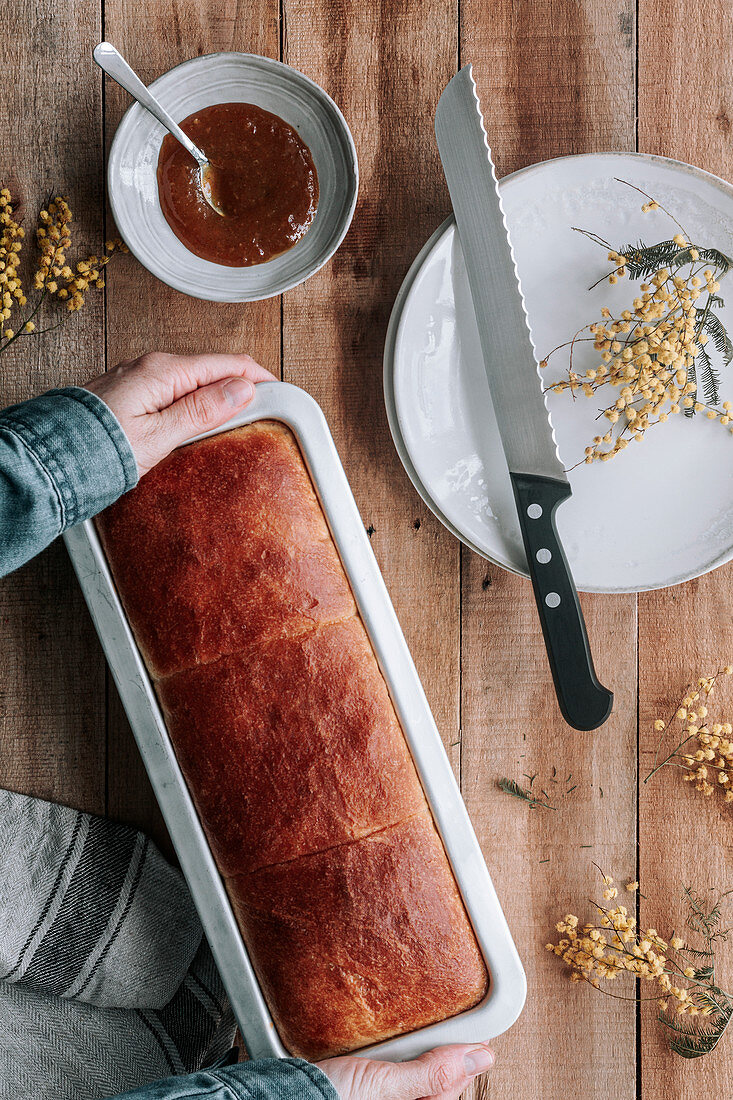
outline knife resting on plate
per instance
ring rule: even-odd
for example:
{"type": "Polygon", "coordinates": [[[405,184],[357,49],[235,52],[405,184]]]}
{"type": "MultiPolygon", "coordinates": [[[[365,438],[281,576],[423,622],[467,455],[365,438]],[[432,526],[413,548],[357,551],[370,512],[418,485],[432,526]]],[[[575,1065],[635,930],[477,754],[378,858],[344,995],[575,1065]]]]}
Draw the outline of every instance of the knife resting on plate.
{"type": "Polygon", "coordinates": [[[610,714],[614,695],[597,680],[576,588],[556,529],[555,511],[572,492],[559,456],[538,373],[538,366],[471,66],[467,64],[448,84],[437,105],[435,127],[438,147],[451,198],[469,282],[487,377],[511,478],[525,550],[559,706],[567,723],[579,730],[592,730],[604,723],[610,714]]]}

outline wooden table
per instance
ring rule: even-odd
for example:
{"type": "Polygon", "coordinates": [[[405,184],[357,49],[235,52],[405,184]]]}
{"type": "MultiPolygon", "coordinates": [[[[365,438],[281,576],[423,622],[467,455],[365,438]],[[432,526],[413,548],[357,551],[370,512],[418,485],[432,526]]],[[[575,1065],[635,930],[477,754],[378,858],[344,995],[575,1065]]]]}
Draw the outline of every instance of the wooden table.
{"type": "MultiPolygon", "coordinates": [[[[496,1045],[497,1067],[472,1097],[533,1100],[728,1097],[733,1091],[733,1034],[711,1056],[689,1064],[667,1052],[651,1007],[629,1004],[569,984],[543,946],[558,915],[583,903],[597,884],[591,858],[622,880],[642,878],[641,920],[664,930],[682,922],[682,885],[731,887],[730,818],[719,800],[702,802],[668,770],[644,788],[653,717],[665,711],[690,674],[710,671],[733,657],[732,567],[678,588],[635,596],[582,598],[600,677],[617,692],[613,718],[598,734],[582,735],[568,730],[557,713],[528,583],[501,571],[464,549],[428,512],[407,481],[390,439],[382,401],[381,354],[391,303],[414,254],[450,209],[432,131],[436,98],[459,64],[471,59],[491,126],[500,174],[551,156],[607,149],[640,150],[683,158],[726,177],[732,174],[733,37],[730,5],[719,0],[636,0],[331,0],[147,0],[16,1],[0,7],[2,181],[24,200],[31,225],[39,199],[60,188],[71,198],[78,242],[93,249],[114,230],[104,207],[104,154],[128,99],[91,64],[91,47],[104,36],[122,48],[146,82],[190,56],[221,50],[251,51],[283,59],[321,83],[338,101],[354,133],[362,172],[360,197],[352,229],[333,262],[283,299],[242,306],[195,303],[157,282],[130,257],[112,265],[107,289],[60,330],[3,357],[0,398],[4,404],[90,375],[145,350],[247,350],[273,371],[310,391],[324,408],[526,966],[530,991],[524,1016],[496,1045]],[[496,789],[498,776],[550,775],[553,766],[573,774],[577,788],[556,813],[531,810],[496,789]]],[[[0,784],[129,821],[163,835],[160,819],[64,550],[57,544],[0,585],[1,655],[0,784]]]]}

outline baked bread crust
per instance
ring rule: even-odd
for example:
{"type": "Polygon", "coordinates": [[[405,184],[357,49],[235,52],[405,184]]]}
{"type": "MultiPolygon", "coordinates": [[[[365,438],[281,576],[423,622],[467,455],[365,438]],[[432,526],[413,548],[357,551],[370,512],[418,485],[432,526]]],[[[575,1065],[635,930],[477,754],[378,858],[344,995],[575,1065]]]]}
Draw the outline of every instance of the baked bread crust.
{"type": "Polygon", "coordinates": [[[386,688],[361,621],[357,617],[274,642],[169,677],[158,684],[158,694],[183,773],[197,778],[192,792],[219,867],[226,875],[246,872],[345,843],[406,818],[424,806],[424,796],[386,688]]]}
{"type": "Polygon", "coordinates": [[[488,990],[487,972],[392,704],[293,433],[277,422],[263,421],[176,450],[95,521],[117,588],[159,697],[171,739],[233,905],[249,953],[283,1043],[294,1054],[315,1059],[353,1050],[436,1022],[475,1006],[488,990]]]}
{"type": "Polygon", "coordinates": [[[409,819],[360,840],[259,871],[227,883],[266,1000],[276,1007],[274,1018],[283,1042],[292,1051],[313,1060],[357,1048],[431,1023],[474,1006],[486,992],[486,976],[481,957],[439,837],[426,807],[409,819]]]}
{"type": "Polygon", "coordinates": [[[353,597],[311,482],[292,434],[278,423],[257,429],[243,428],[179,449],[156,467],[135,488],[103,513],[96,522],[127,614],[146,663],[155,679],[265,642],[355,615],[353,597]]]}

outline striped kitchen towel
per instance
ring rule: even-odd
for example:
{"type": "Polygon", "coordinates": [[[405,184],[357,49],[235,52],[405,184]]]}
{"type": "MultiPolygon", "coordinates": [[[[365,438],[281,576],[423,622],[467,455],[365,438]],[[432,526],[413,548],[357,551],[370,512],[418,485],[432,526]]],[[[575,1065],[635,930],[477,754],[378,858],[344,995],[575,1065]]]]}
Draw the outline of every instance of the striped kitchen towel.
{"type": "Polygon", "coordinates": [[[110,821],[12,792],[0,791],[0,1100],[31,1096],[36,1100],[99,1100],[173,1074],[189,1072],[221,1059],[231,1047],[235,1029],[233,1017],[184,880],[142,833],[110,821]]]}

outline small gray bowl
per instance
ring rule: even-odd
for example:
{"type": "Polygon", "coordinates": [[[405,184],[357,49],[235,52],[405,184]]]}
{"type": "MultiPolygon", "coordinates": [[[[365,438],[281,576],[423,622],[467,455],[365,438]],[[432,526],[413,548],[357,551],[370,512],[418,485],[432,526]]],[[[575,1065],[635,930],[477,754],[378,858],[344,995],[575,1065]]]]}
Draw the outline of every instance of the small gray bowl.
{"type": "Polygon", "coordinates": [[[163,215],[159,201],[156,173],[160,147],[166,130],[138,104],[133,104],[122,118],[113,140],[108,163],[108,189],[112,212],[121,236],[137,259],[164,283],[196,298],[226,302],[253,301],[275,296],[305,281],[329,260],[344,238],[352,219],[358,192],[358,164],[353,138],[341,111],[327,93],[308,77],[283,63],[257,55],[231,52],[206,55],[184,62],[161,76],[149,87],[178,122],[205,106],[227,102],[250,102],[281,117],[297,130],[311,151],[319,178],[319,203],[315,218],[304,237],[293,248],[265,263],[251,267],[237,268],[212,263],[191,253],[174,234],[163,215]]]}

